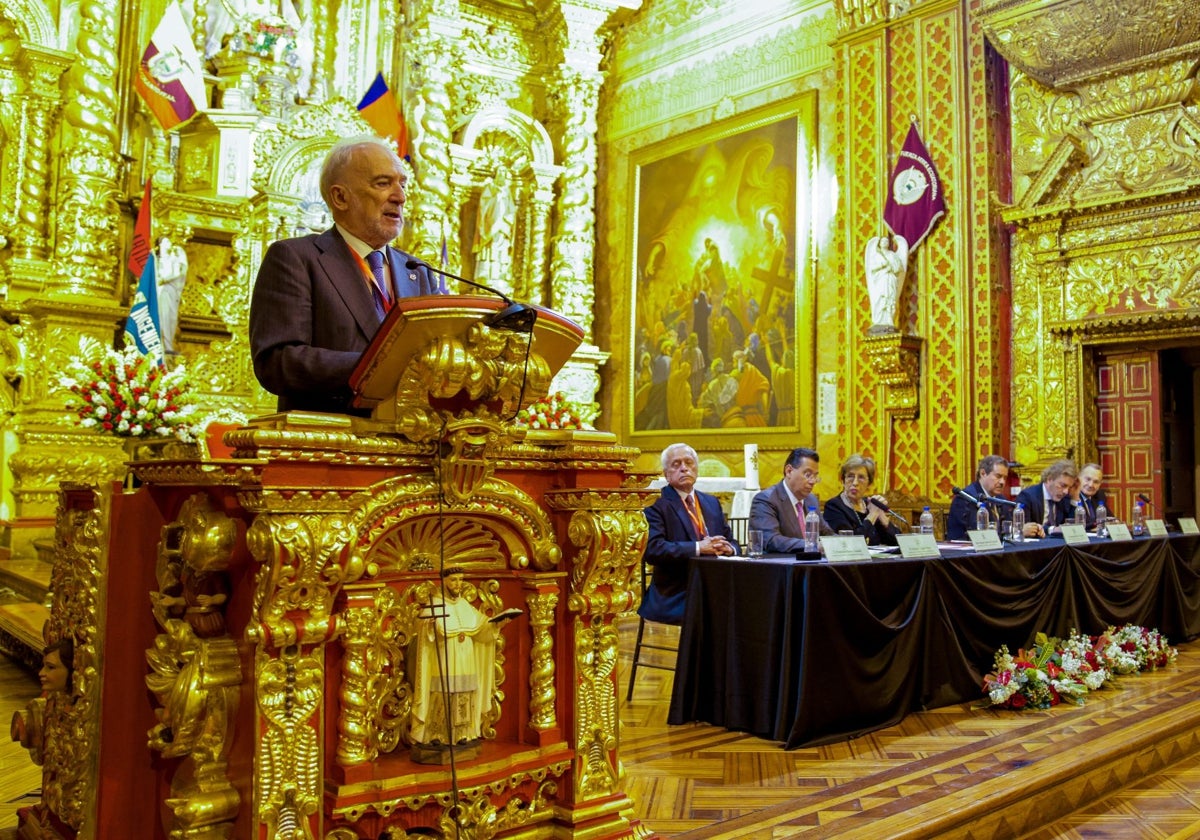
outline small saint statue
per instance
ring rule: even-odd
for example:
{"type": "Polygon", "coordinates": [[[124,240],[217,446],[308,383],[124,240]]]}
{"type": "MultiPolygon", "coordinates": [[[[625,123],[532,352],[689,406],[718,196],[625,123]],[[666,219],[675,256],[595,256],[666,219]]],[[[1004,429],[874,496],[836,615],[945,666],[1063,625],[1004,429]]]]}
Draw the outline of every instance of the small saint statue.
{"type": "Polygon", "coordinates": [[[173,244],[167,236],[160,240],[156,266],[159,317],[164,354],[176,354],[175,343],[179,317],[179,311],[183,288],[187,280],[188,262],[187,254],[182,246],[173,244]]]}
{"type": "Polygon", "coordinates": [[[899,235],[887,235],[869,238],[865,249],[864,262],[873,323],[868,332],[872,334],[896,333],[896,311],[899,294],[906,268],[909,249],[906,239],[899,235]]]}
{"type": "Polygon", "coordinates": [[[414,696],[410,732],[413,760],[419,763],[448,763],[451,749],[461,759],[477,756],[484,729],[492,720],[492,699],[495,689],[494,670],[497,638],[505,623],[522,611],[511,608],[489,618],[464,597],[464,568],[453,566],[442,571],[443,595],[435,594],[420,608],[411,669],[414,696]]]}

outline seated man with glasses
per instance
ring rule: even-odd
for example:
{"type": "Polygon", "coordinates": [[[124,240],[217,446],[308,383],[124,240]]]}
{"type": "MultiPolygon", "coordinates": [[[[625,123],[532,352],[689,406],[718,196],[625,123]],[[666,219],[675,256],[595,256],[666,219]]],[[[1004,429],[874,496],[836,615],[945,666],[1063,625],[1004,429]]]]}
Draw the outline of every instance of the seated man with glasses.
{"type": "MultiPolygon", "coordinates": [[[[768,553],[799,553],[805,551],[805,517],[810,508],[820,510],[818,500],[811,490],[819,481],[819,455],[814,449],[800,447],[792,450],[786,461],[781,482],[759,492],[751,502],[749,530],[761,530],[763,534],[764,551],[768,553]]],[[[833,535],[833,531],[818,512],[819,535],[833,535]]]]}

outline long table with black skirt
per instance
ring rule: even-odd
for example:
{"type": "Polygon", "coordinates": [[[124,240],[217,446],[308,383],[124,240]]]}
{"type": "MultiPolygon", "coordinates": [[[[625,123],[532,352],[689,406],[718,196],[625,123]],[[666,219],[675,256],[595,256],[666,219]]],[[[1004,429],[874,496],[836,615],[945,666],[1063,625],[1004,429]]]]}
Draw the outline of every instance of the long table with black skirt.
{"type": "Polygon", "coordinates": [[[787,749],[835,742],[894,724],[911,711],[982,699],[981,685],[1000,645],[1014,651],[1030,644],[1038,631],[1065,638],[1073,629],[1095,635],[1110,625],[1134,624],[1160,630],[1173,645],[1200,635],[1200,536],[1173,535],[1122,542],[1097,541],[1075,547],[1053,538],[993,552],[944,551],[941,558],[925,560],[883,559],[832,563],[816,560],[699,558],[693,559],[668,722],[674,724],[701,721],[783,742],[787,749]]]}

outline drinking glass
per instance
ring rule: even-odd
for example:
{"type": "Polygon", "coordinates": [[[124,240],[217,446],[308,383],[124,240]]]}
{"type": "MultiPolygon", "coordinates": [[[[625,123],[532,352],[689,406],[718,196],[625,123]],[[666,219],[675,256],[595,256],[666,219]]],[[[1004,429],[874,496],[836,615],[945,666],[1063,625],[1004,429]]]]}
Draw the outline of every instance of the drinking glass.
{"type": "Polygon", "coordinates": [[[764,533],[760,530],[750,530],[748,535],[749,537],[749,545],[748,552],[750,557],[754,559],[761,558],[764,552],[764,533]]]}

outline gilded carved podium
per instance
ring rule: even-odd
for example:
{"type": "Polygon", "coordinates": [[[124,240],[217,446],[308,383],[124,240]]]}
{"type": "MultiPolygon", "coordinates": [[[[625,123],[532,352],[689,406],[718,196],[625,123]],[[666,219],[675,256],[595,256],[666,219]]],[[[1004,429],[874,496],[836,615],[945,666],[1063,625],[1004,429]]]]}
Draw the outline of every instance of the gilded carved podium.
{"type": "Polygon", "coordinates": [[[295,413],[265,416],[223,435],[234,456],[217,460],[185,455],[133,462],[126,488],[64,487],[58,519],[53,613],[47,636],[75,635],[74,694],[45,721],[47,740],[61,747],[45,759],[43,800],[20,815],[24,837],[243,838],[349,840],[359,838],[631,837],[630,802],[621,790],[618,747],[616,615],[636,606],[636,573],[645,539],[646,478],[632,467],[637,453],[603,432],[530,431],[514,423],[518,409],[542,397],[583,336],[577,325],[544,308],[515,320],[487,297],[403,300],[392,312],[352,380],[370,418],[295,413]],[[486,634],[487,690],[476,742],[421,750],[413,743],[414,651],[446,569],[461,568],[464,609],[483,616],[516,615],[501,632],[486,634]]]}

